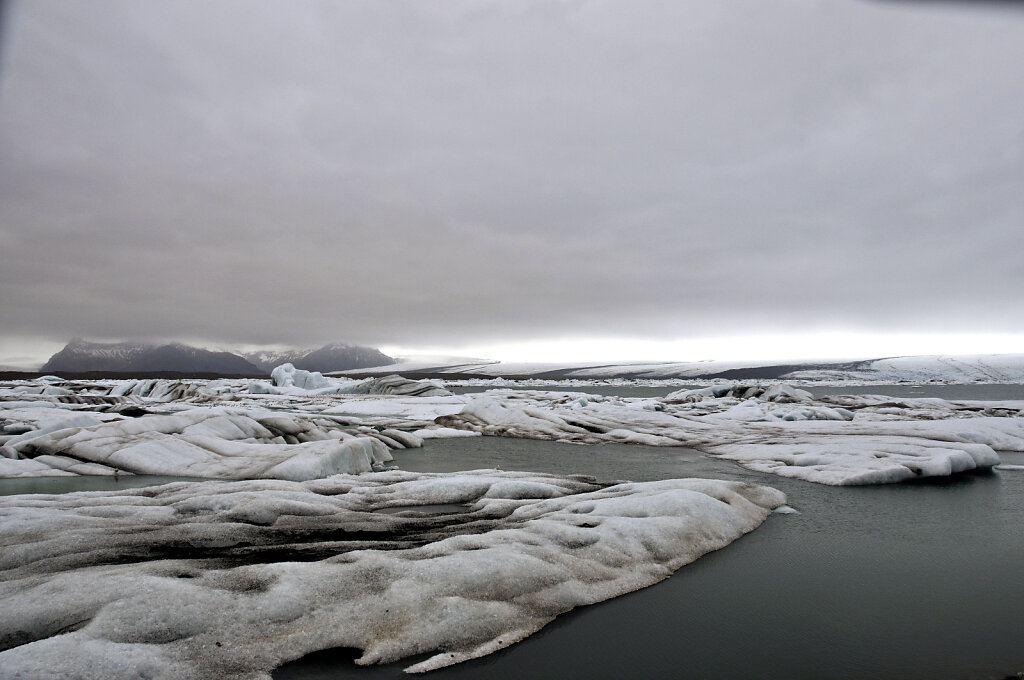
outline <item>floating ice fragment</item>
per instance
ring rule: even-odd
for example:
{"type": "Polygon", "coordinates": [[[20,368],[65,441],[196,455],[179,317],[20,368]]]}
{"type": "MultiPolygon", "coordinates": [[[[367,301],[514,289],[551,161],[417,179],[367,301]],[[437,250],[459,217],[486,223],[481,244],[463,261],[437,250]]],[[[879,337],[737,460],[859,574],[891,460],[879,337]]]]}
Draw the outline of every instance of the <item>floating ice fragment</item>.
{"type": "Polygon", "coordinates": [[[273,369],[271,376],[274,385],[280,387],[296,387],[301,389],[310,390],[326,387],[330,384],[327,379],[319,372],[311,372],[296,368],[290,363],[285,363],[273,369]]]}
{"type": "Polygon", "coordinates": [[[407,671],[431,670],[490,653],[531,635],[560,613],[652,585],[684,565],[756,528],[786,497],[774,489],[737,482],[695,479],[603,486],[583,480],[535,474],[479,471],[431,475],[393,472],[359,477],[339,476],[307,483],[275,481],[182,483],[117,492],[0,498],[0,596],[5,604],[0,630],[3,677],[201,679],[215,670],[221,680],[269,679],[273,667],[315,651],[336,647],[361,648],[360,664],[389,662],[413,655],[435,653],[407,671]],[[463,503],[458,512],[385,514],[378,509],[463,503]]]}
{"type": "MultiPolygon", "coordinates": [[[[308,422],[270,417],[261,420],[244,415],[198,408],[171,415],[152,415],[83,427],[63,429],[9,443],[3,450],[13,452],[12,457],[33,459],[50,467],[82,474],[113,474],[117,471],[134,473],[235,479],[272,478],[303,480],[343,473],[369,472],[374,464],[392,460],[384,437],[375,432],[343,438],[340,431],[322,429],[308,422]]],[[[24,476],[33,469],[23,465],[17,471],[8,465],[19,476],[24,476]]],[[[415,446],[417,438],[402,436],[405,443],[415,446]]]]}

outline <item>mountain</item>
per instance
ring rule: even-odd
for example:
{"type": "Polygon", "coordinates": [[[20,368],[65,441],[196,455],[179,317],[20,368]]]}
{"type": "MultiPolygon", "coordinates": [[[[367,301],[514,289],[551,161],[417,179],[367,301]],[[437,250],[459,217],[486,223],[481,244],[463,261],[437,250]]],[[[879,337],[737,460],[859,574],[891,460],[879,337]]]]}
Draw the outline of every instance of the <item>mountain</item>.
{"type": "Polygon", "coordinates": [[[44,372],[83,372],[92,371],[125,372],[174,371],[184,373],[214,373],[234,375],[254,375],[262,372],[258,367],[238,355],[228,352],[206,350],[179,343],[156,345],[133,343],[95,343],[75,338],[47,361],[40,370],[44,372]]]}
{"type": "Polygon", "coordinates": [[[374,348],[336,343],[313,349],[251,352],[239,354],[264,372],[268,372],[280,364],[291,363],[297,368],[309,371],[328,372],[366,368],[394,364],[395,360],[374,348]]]}

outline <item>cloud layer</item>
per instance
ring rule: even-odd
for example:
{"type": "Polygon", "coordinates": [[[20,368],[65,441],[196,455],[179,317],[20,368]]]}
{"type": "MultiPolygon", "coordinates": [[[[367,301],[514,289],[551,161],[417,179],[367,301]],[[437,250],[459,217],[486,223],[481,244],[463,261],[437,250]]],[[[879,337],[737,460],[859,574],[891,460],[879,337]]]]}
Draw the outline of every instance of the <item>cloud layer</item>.
{"type": "Polygon", "coordinates": [[[657,3],[557,2],[138,3],[102,1],[90,3],[22,2],[9,11],[0,95],[0,318],[5,336],[182,337],[224,342],[315,344],[326,341],[439,345],[554,336],[634,334],[665,338],[842,327],[913,332],[1023,332],[1021,247],[1024,243],[1024,17],[1020,13],[853,1],[657,3]]]}

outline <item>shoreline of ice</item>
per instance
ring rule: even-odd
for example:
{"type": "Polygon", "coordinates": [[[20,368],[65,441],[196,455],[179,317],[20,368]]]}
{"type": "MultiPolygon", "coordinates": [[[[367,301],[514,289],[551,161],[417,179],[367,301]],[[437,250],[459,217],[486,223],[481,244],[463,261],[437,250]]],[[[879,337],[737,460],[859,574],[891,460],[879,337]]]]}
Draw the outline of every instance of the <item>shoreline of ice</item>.
{"type": "Polygon", "coordinates": [[[266,677],[274,667],[317,650],[348,646],[364,650],[359,663],[382,663],[430,651],[435,655],[408,668],[420,672],[491,653],[529,636],[561,612],[642,588],[760,525],[771,512],[788,513],[785,496],[771,487],[699,478],[605,485],[586,478],[482,470],[458,473],[382,472],[395,449],[419,447],[426,438],[509,436],[585,444],[620,443],[693,447],[757,471],[831,485],[887,483],[995,467],[1012,475],[1024,468],[1014,459],[1002,462],[996,450],[1024,452],[1024,400],[978,401],[860,394],[820,397],[775,381],[721,382],[652,399],[536,389],[496,389],[456,396],[437,384],[385,378],[351,381],[284,370],[274,384],[252,380],[38,381],[0,384],[0,475],[174,473],[241,481],[185,482],[119,491],[15,496],[0,499],[0,595],[5,607],[0,666],[28,677],[204,677],[212,667],[225,678],[266,677]]]}
{"type": "Polygon", "coordinates": [[[435,655],[406,669],[418,673],[486,655],[531,635],[561,613],[652,585],[682,566],[752,531],[787,500],[775,489],[738,482],[696,479],[602,485],[584,478],[481,470],[472,472],[424,474],[389,472],[302,482],[266,481],[194,482],[120,491],[0,498],[0,597],[6,610],[0,625],[0,666],[9,677],[154,678],[202,678],[214,671],[222,678],[268,678],[275,667],[315,651],[337,647],[361,648],[360,664],[384,663],[432,651],[435,655]],[[469,506],[454,513],[380,513],[378,508],[452,503],[469,506]]]}

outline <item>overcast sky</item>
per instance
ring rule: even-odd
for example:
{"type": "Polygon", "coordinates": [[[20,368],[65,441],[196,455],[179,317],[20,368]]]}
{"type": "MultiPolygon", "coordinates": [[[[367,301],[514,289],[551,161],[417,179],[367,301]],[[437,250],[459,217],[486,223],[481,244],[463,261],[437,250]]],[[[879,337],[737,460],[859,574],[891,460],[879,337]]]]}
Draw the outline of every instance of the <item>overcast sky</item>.
{"type": "Polygon", "coordinates": [[[0,364],[51,351],[75,335],[95,339],[178,339],[226,344],[316,344],[335,340],[405,348],[458,349],[554,339],[644,338],[651,343],[765,335],[809,338],[826,331],[889,335],[995,334],[1024,340],[1024,13],[1004,6],[964,12],[945,4],[819,0],[709,0],[702,2],[501,1],[77,2],[31,0],[7,7],[0,67],[0,364]]]}

